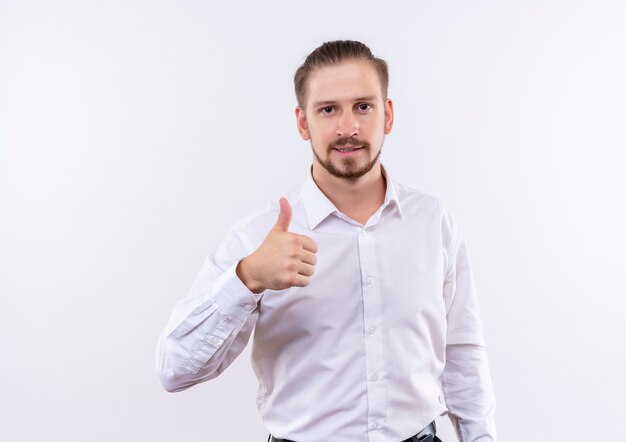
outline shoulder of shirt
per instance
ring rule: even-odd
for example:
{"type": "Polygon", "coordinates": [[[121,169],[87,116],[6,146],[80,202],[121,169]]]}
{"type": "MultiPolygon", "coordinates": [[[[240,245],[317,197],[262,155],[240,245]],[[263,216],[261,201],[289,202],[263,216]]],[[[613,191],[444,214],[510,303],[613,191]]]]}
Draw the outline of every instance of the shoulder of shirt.
{"type": "Polygon", "coordinates": [[[447,207],[441,199],[431,194],[421,191],[398,182],[394,180],[392,180],[394,186],[400,203],[403,207],[408,204],[418,204],[423,207],[424,205],[428,206],[437,207],[447,211],[447,207]]]}
{"type": "Polygon", "coordinates": [[[449,206],[443,200],[436,196],[410,187],[392,180],[403,212],[410,216],[418,212],[422,213],[427,212],[441,220],[441,227],[444,232],[453,232],[456,227],[456,220],[454,215],[449,206]]]}
{"type": "MultiPolygon", "coordinates": [[[[258,233],[264,237],[276,222],[280,210],[278,202],[279,198],[275,198],[266,204],[263,208],[251,211],[231,225],[230,229],[238,233],[245,233],[248,237],[253,238],[258,233]]],[[[291,191],[286,197],[295,213],[296,208],[301,204],[301,197],[299,192],[291,191]]]]}

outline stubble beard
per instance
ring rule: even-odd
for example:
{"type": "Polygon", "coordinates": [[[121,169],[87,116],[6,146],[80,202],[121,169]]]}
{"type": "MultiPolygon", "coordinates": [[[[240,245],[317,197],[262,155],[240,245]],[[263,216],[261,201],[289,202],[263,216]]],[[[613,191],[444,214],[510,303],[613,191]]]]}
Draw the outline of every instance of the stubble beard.
{"type": "Polygon", "coordinates": [[[364,141],[350,141],[341,139],[330,144],[327,149],[328,154],[326,160],[323,160],[317,153],[311,144],[313,154],[319,164],[330,174],[338,178],[351,180],[355,180],[363,176],[373,169],[382,151],[382,146],[374,158],[367,164],[360,168],[358,166],[358,162],[353,158],[348,157],[340,159],[343,167],[341,169],[335,166],[330,160],[330,158],[332,151],[336,146],[346,144],[362,145],[368,155],[371,148],[369,143],[364,141]]]}

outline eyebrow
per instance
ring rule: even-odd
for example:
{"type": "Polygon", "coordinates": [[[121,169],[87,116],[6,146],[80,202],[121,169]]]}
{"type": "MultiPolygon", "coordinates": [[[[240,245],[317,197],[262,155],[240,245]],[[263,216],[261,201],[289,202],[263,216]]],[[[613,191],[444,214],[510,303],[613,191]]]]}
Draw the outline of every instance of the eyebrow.
{"type": "MultiPolygon", "coordinates": [[[[316,108],[334,104],[338,101],[335,100],[323,100],[325,101],[321,101],[313,103],[313,107],[316,108]]],[[[376,96],[369,96],[365,97],[360,97],[353,100],[354,103],[359,102],[374,101],[376,100],[376,96]]]]}

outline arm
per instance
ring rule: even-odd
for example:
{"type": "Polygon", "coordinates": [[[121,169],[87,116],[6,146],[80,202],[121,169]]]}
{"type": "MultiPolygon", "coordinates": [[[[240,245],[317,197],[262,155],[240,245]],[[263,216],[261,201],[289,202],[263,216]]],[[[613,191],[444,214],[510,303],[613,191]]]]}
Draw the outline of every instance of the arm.
{"type": "Polygon", "coordinates": [[[282,197],[278,219],[260,246],[252,252],[254,246],[235,229],[231,229],[215,254],[208,257],[193,285],[189,295],[174,308],[167,326],[160,335],[157,353],[157,371],[164,388],[169,391],[180,391],[217,376],[239,355],[247,343],[258,317],[257,304],[266,289],[280,290],[295,286],[308,286],[316,260],[317,244],[310,238],[288,232],[292,211],[288,201],[282,197]]]}
{"type": "Polygon", "coordinates": [[[447,310],[447,325],[446,362],[443,379],[443,391],[450,414],[450,418],[461,442],[492,442],[497,440],[494,420],[495,400],[492,388],[478,304],[469,258],[465,244],[451,215],[444,215],[444,230],[449,240],[446,249],[447,261],[444,294],[447,310]]]}
{"type": "Polygon", "coordinates": [[[187,297],[179,302],[175,307],[166,326],[159,337],[157,351],[157,372],[164,388],[168,391],[180,391],[218,376],[242,351],[249,339],[258,315],[256,308],[260,295],[255,295],[241,282],[236,273],[236,268],[240,259],[250,253],[250,248],[237,232],[231,229],[220,245],[216,253],[209,255],[194,282],[187,297]]]}

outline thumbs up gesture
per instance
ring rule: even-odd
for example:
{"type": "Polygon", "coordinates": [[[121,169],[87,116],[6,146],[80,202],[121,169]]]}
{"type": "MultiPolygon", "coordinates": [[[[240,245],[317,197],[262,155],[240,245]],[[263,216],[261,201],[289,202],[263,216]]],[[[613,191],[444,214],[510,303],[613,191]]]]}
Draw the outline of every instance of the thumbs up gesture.
{"type": "Polygon", "coordinates": [[[239,262],[236,272],[241,281],[254,293],[260,293],[266,289],[281,290],[296,286],[303,287],[308,285],[313,274],[316,260],[317,245],[314,240],[306,236],[293,233],[288,231],[292,216],[292,209],[289,203],[284,197],[279,200],[280,211],[277,221],[257,250],[239,262]]]}

